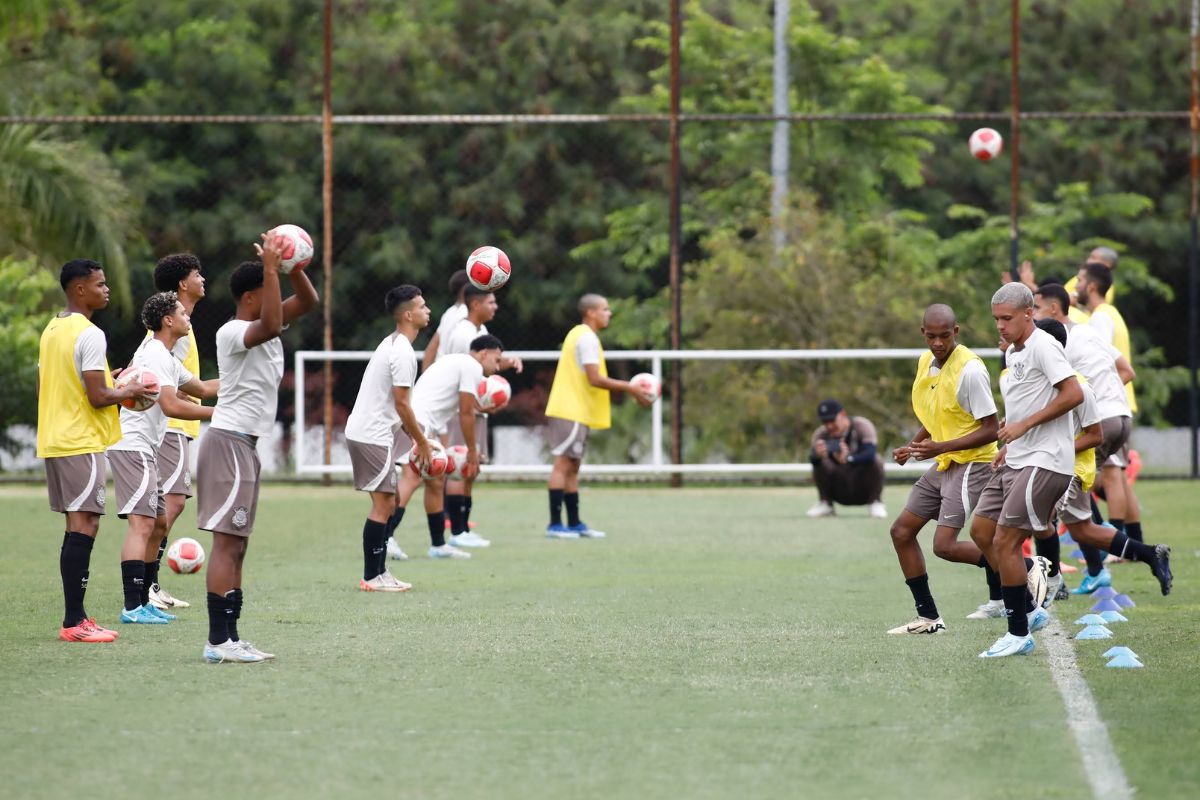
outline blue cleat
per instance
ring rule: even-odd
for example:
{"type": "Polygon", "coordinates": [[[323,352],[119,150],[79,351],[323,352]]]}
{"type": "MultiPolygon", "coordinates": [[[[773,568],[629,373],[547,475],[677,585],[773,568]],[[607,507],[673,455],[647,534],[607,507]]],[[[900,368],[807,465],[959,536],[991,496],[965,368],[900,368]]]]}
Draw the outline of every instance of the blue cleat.
{"type": "Polygon", "coordinates": [[[1077,588],[1070,590],[1072,595],[1079,595],[1090,594],[1099,588],[1104,587],[1111,586],[1112,580],[1111,574],[1105,567],[1095,576],[1085,575],[1079,586],[1077,588]]]}
{"type": "Polygon", "coordinates": [[[546,533],[547,538],[558,539],[576,539],[580,538],[580,534],[576,531],[568,528],[560,523],[554,523],[547,526],[546,533]]]}
{"type": "Polygon", "coordinates": [[[123,610],[120,616],[120,622],[128,624],[169,624],[169,620],[158,616],[149,609],[152,607],[148,606],[141,606],[132,610],[123,610]]]}
{"type": "Polygon", "coordinates": [[[156,616],[169,622],[170,621],[177,619],[177,616],[159,609],[151,603],[147,603],[144,607],[156,616]]]}
{"type": "Polygon", "coordinates": [[[585,523],[581,521],[576,525],[568,527],[567,530],[574,533],[579,537],[584,538],[594,538],[598,539],[607,537],[604,532],[592,529],[585,523]]]}
{"type": "Polygon", "coordinates": [[[1034,650],[1035,644],[1031,635],[1023,637],[1016,636],[1011,633],[1007,633],[999,639],[987,650],[980,654],[979,658],[994,658],[1028,654],[1034,650]]]}
{"type": "Polygon", "coordinates": [[[1028,626],[1031,634],[1045,628],[1049,621],[1050,617],[1047,611],[1042,608],[1037,608],[1028,615],[1028,626]]]}

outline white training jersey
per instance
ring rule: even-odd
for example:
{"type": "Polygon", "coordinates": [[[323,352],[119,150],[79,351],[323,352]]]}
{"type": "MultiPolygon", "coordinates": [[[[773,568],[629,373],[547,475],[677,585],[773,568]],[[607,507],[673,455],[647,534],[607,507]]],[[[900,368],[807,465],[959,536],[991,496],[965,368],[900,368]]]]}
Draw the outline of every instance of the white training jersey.
{"type": "Polygon", "coordinates": [[[211,422],[211,427],[256,436],[270,435],[274,425],[277,411],[279,386],[284,372],[284,348],[280,338],[276,337],[255,347],[247,348],[244,342],[245,333],[252,321],[233,319],[221,326],[216,335],[216,346],[220,386],[220,392],[211,422]]]}
{"type": "Polygon", "coordinates": [[[581,333],[576,341],[575,350],[576,361],[582,371],[587,365],[599,365],[601,360],[601,345],[598,335],[589,328],[581,333]]]}
{"type": "MultiPolygon", "coordinates": [[[[1074,376],[1075,372],[1068,361],[1064,349],[1055,338],[1036,327],[1021,349],[1012,346],[1006,351],[1007,369],[1000,382],[1007,424],[1021,421],[1044,409],[1059,394],[1054,385],[1074,376]]],[[[1007,446],[1006,464],[1015,468],[1038,467],[1060,474],[1071,475],[1074,471],[1074,453],[1071,417],[1068,413],[1033,428],[1007,446]]]]}
{"type": "Polygon", "coordinates": [[[76,370],[82,384],[82,373],[86,371],[103,371],[108,367],[106,354],[107,342],[104,332],[94,324],[80,332],[76,340],[73,353],[76,370]]]}
{"type": "MultiPolygon", "coordinates": [[[[434,360],[441,357],[447,353],[446,347],[448,338],[451,331],[459,321],[465,319],[468,313],[466,303],[456,303],[447,309],[440,318],[437,330],[439,337],[439,345],[434,360]]],[[[427,368],[431,365],[423,365],[427,368]]]]}
{"type": "Polygon", "coordinates": [[[479,361],[469,354],[452,353],[437,360],[435,364],[425,371],[417,381],[412,394],[412,405],[417,422],[424,429],[439,434],[446,433],[451,419],[459,413],[460,403],[460,393],[468,393],[475,397],[479,382],[483,379],[483,368],[479,361]]]}
{"type": "Polygon", "coordinates": [[[1097,313],[1091,315],[1086,324],[1090,325],[1099,336],[1104,343],[1111,344],[1114,342],[1115,330],[1115,325],[1113,319],[1109,315],[1102,313],[1097,313]]]}
{"type": "Polygon", "coordinates": [[[485,324],[477,326],[465,317],[457,322],[442,341],[445,346],[444,355],[455,354],[470,354],[470,343],[478,337],[489,333],[485,324]]]}
{"type": "MultiPolygon", "coordinates": [[[[141,452],[155,457],[167,431],[168,419],[160,404],[156,403],[145,411],[135,411],[122,406],[119,411],[122,439],[110,446],[110,450],[141,452]]],[[[161,386],[171,386],[177,388],[191,381],[193,376],[161,341],[153,337],[143,340],[130,361],[130,366],[137,366],[147,369],[155,375],[161,386]]]]}
{"type": "Polygon", "coordinates": [[[1132,416],[1125,387],[1116,369],[1115,362],[1122,355],[1115,346],[1104,341],[1101,334],[1090,324],[1075,324],[1069,328],[1066,355],[1072,367],[1086,378],[1095,394],[1101,418],[1124,417],[1132,416]]]}
{"type": "Polygon", "coordinates": [[[353,409],[348,418],[345,429],[345,438],[356,442],[386,446],[392,443],[396,428],[400,423],[393,392],[394,387],[411,388],[415,383],[417,372],[417,359],[412,344],[406,336],[394,331],[378,345],[369,361],[362,378],[353,409]]]}
{"type": "Polygon", "coordinates": [[[1083,429],[1101,422],[1103,418],[1098,409],[1097,396],[1089,384],[1082,381],[1080,383],[1083,392],[1084,400],[1069,413],[1073,430],[1073,437],[1077,437],[1083,429]]]}
{"type": "MultiPolygon", "coordinates": [[[[963,366],[956,389],[956,400],[960,407],[976,420],[984,419],[997,413],[988,370],[981,361],[972,359],[963,366]]],[[[940,369],[931,360],[928,373],[931,377],[940,374],[940,369]]]]}

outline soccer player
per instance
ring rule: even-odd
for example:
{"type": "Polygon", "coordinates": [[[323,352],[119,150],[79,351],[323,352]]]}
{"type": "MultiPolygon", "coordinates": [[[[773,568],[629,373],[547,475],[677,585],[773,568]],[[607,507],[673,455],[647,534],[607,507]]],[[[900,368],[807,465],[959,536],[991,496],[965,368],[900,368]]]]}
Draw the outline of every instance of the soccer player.
{"type": "Polygon", "coordinates": [[[106,356],[107,341],[103,331],[91,322],[93,314],[108,305],[110,292],[102,266],[93,260],[80,259],[67,262],[60,271],[60,283],[66,296],[66,308],[51,319],[39,339],[37,456],[44,459],[50,509],[64,515],[66,530],[59,553],[65,612],[59,636],[62,641],[103,643],[115,641],[117,632],[97,626],[85,611],[84,600],[88,582],[91,553],[105,507],[105,449],[122,438],[116,405],[126,399],[143,399],[149,392],[136,380],[115,389],[106,356]]]}
{"type": "Polygon", "coordinates": [[[469,279],[465,269],[459,269],[450,276],[448,288],[451,295],[454,299],[454,303],[446,309],[441,316],[436,330],[426,347],[421,368],[426,369],[432,365],[438,357],[445,354],[445,341],[450,331],[458,322],[466,317],[467,309],[463,294],[469,283],[469,279]]]}
{"type": "MultiPolygon", "coordinates": [[[[469,285],[462,291],[467,314],[451,328],[444,342],[444,349],[439,358],[452,354],[469,354],[472,343],[477,337],[488,334],[486,324],[494,318],[499,307],[494,294],[469,285]]],[[[472,491],[476,472],[460,481],[452,479],[446,481],[446,513],[449,519],[451,535],[448,541],[456,547],[483,548],[490,546],[490,541],[470,530],[470,517],[472,510],[472,491]]],[[[481,463],[487,463],[487,415],[480,410],[475,419],[475,442],[481,463]]],[[[463,446],[467,444],[462,426],[451,419],[446,443],[450,446],[463,446]]],[[[512,368],[520,373],[523,368],[521,358],[502,357],[499,366],[501,370],[512,368]]]]}
{"type": "MultiPolygon", "coordinates": [[[[1079,324],[1089,322],[1090,312],[1078,306],[1076,298],[1078,276],[1071,276],[1064,285],[1070,300],[1069,318],[1079,324]]],[[[1084,263],[1096,263],[1105,267],[1111,272],[1115,270],[1118,259],[1118,253],[1110,247],[1098,247],[1091,250],[1084,263]]],[[[1032,262],[1026,261],[1021,264],[1018,274],[1020,280],[1036,294],[1042,283],[1062,283],[1057,278],[1048,278],[1039,283],[1036,279],[1032,262]]],[[[1111,285],[1105,295],[1105,302],[1112,304],[1114,299],[1114,290],[1111,285]]],[[[1011,278],[1006,270],[1002,275],[1006,284],[1011,278]]]]}
{"type": "MultiPolygon", "coordinates": [[[[158,450],[157,461],[165,510],[159,517],[150,541],[158,546],[153,562],[147,561],[146,581],[150,586],[149,595],[151,604],[161,610],[190,607],[190,603],[175,597],[159,584],[159,575],[162,558],[173,526],[183,511],[188,497],[192,496],[192,479],[190,467],[190,445],[200,434],[199,420],[170,418],[167,432],[158,450]]],[[[157,262],[154,271],[155,287],[160,292],[174,291],[190,320],[196,305],[205,295],[205,282],[200,261],[195,255],[185,253],[165,256],[157,262]]],[[[189,324],[186,336],[179,339],[172,352],[190,374],[200,378],[200,364],[198,348],[194,331],[189,324]]],[[[181,400],[199,402],[185,394],[176,393],[181,400]]]]}
{"type": "Polygon", "coordinates": [[[607,299],[600,295],[591,293],[581,296],[577,306],[582,322],[570,330],[563,343],[546,409],[548,441],[554,460],[548,483],[550,518],[546,537],[561,539],[602,538],[606,535],[582,522],[579,513],[578,476],[590,431],[611,428],[611,392],[627,392],[643,407],[649,407],[657,397],[655,393],[627,382],[608,377],[604,354],[598,333],[609,326],[612,315],[607,299]],[[567,524],[561,522],[564,503],[567,510],[567,524]]]}
{"type": "Polygon", "coordinates": [[[237,626],[243,605],[242,571],[248,540],[254,526],[258,498],[260,464],[256,449],[258,438],[270,434],[276,418],[279,385],[284,372],[284,351],[279,336],[286,326],[317,306],[319,297],[303,269],[293,269],[289,274],[293,295],[283,302],[279,274],[284,237],[279,234],[263,234],[263,245],[254,245],[261,261],[243,262],[230,275],[230,289],[237,305],[235,317],[218,329],[216,344],[221,392],[197,459],[198,528],[212,532],[213,538],[206,579],[209,632],[203,655],[208,662],[256,663],[274,657],[240,638],[237,626]]]}
{"type": "Polygon", "coordinates": [[[987,560],[974,542],[957,540],[991,475],[990,465],[997,452],[996,441],[999,424],[988,372],[979,356],[956,341],[959,330],[953,310],[945,304],[933,304],[925,310],[921,330],[930,351],[920,357],[911,393],[912,406],[921,426],[911,442],[893,450],[893,459],[902,465],[911,458],[935,461],[912,489],[905,507],[891,527],[891,537],[901,568],[916,605],[917,617],[912,622],[889,630],[889,634],[935,634],[946,630],[930,590],[924,557],[916,536],[931,519],[936,519],[934,554],[949,561],[987,567],[987,560]]]}
{"type": "MultiPolygon", "coordinates": [[[[452,421],[457,419],[463,430],[468,451],[464,474],[470,476],[477,474],[480,462],[474,429],[478,405],[476,392],[479,382],[499,369],[504,347],[497,337],[486,334],[472,340],[469,354],[452,353],[440,358],[419,377],[412,391],[412,408],[415,419],[414,436],[419,432],[424,439],[445,437],[452,421]]],[[[403,467],[398,494],[397,522],[402,518],[408,502],[418,486],[424,482],[424,502],[431,544],[427,554],[432,558],[470,558],[470,553],[446,542],[443,506],[444,477],[423,479],[405,462],[412,442],[408,435],[400,437],[398,449],[403,467]]]]}
{"type": "Polygon", "coordinates": [[[108,461],[113,474],[119,517],[128,520],[128,529],[121,553],[121,570],[124,592],[124,608],[120,616],[121,623],[164,624],[176,618],[150,603],[152,567],[156,566],[160,548],[153,536],[166,511],[161,489],[161,469],[157,459],[168,428],[168,417],[183,420],[208,420],[213,410],[183,398],[177,388],[194,397],[208,398],[217,397],[219,381],[202,382],[173,355],[174,347],[190,332],[190,318],[174,291],[153,294],[142,307],[141,321],[152,335],[143,341],[131,359],[130,366],[147,369],[159,380],[158,402],[144,411],[120,409],[122,438],[108,449],[108,461]]]}
{"type": "Polygon", "coordinates": [[[417,378],[417,360],[412,344],[419,332],[429,324],[431,314],[418,286],[402,285],[387,291],[383,304],[396,326],[376,347],[364,373],[353,409],[346,423],[345,433],[353,470],[355,489],[370,493],[371,510],[364,525],[362,539],[364,566],[360,589],[373,592],[401,592],[411,590],[411,585],[395,578],[386,568],[387,543],[400,519],[397,515],[395,463],[401,454],[397,450],[402,425],[419,448],[419,462],[427,464],[431,458],[430,445],[414,416],[410,395],[417,378]]]}
{"type": "Polygon", "coordinates": [[[999,334],[1007,344],[1008,371],[999,382],[1007,416],[998,433],[998,441],[1004,446],[993,462],[997,469],[980,496],[970,535],[1002,577],[1002,595],[1008,615],[1008,632],[980,655],[987,658],[1026,654],[1035,648],[1031,632],[1045,626],[1048,616],[1029,595],[1028,574],[1021,548],[1026,538],[1046,528],[1056,504],[1069,487],[1074,470],[1074,448],[1069,411],[1083,401],[1083,393],[1061,346],[1049,335],[1037,328],[1033,320],[1033,293],[1021,283],[1008,283],[992,296],[992,312],[999,334]]]}

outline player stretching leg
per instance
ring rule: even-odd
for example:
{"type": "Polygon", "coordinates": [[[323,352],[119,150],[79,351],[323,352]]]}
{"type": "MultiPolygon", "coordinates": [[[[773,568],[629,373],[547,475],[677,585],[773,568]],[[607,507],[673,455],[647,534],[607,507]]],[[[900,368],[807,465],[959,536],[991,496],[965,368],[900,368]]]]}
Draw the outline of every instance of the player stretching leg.
{"type": "Polygon", "coordinates": [[[44,329],[39,344],[37,456],[45,461],[50,510],[64,515],[66,528],[60,551],[60,568],[65,608],[59,639],[77,642],[113,642],[119,634],[97,626],[87,615],[84,606],[92,548],[99,529],[100,516],[105,513],[105,449],[122,438],[116,405],[126,399],[141,399],[149,392],[137,381],[115,390],[106,357],[106,336],[91,320],[94,313],[108,305],[109,291],[101,265],[91,260],[73,260],[61,267],[60,282],[66,296],[66,306],[44,329]]]}
{"type": "Polygon", "coordinates": [[[279,336],[285,327],[317,306],[320,298],[303,270],[295,267],[289,274],[293,295],[283,302],[279,274],[284,237],[278,234],[263,234],[264,245],[254,245],[262,262],[243,262],[230,275],[230,288],[237,305],[236,316],[217,331],[216,342],[221,393],[197,458],[198,486],[197,516],[199,529],[213,532],[213,544],[206,577],[209,633],[203,656],[209,662],[255,663],[274,657],[240,638],[237,626],[243,605],[242,568],[250,534],[253,530],[259,491],[260,462],[255,448],[259,437],[270,434],[276,417],[279,384],[284,372],[284,351],[279,336]]]}
{"type": "Polygon", "coordinates": [[[912,622],[889,630],[889,634],[933,634],[946,630],[930,591],[925,559],[916,537],[930,519],[937,519],[933,546],[935,555],[944,560],[986,567],[988,562],[974,542],[957,539],[991,474],[990,465],[997,452],[996,441],[999,424],[988,373],[979,357],[956,341],[959,328],[953,311],[948,305],[934,304],[925,309],[921,330],[930,351],[920,357],[911,393],[912,407],[922,426],[910,444],[894,449],[893,458],[902,465],[911,458],[936,461],[912,488],[906,506],[891,527],[891,537],[901,568],[916,605],[917,617],[912,622]]]}

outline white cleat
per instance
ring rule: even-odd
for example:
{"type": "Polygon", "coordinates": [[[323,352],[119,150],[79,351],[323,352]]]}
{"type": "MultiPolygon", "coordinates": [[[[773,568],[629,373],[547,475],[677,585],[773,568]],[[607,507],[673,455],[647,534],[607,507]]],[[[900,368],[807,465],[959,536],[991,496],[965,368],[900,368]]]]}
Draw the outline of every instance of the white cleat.
{"type": "Polygon", "coordinates": [[[820,501],[815,504],[806,512],[806,516],[810,518],[820,518],[834,515],[835,511],[832,505],[824,501],[820,501]]]}
{"type": "Polygon", "coordinates": [[[868,509],[869,515],[873,518],[880,519],[884,519],[888,516],[886,507],[881,501],[871,502],[868,509]]]}
{"type": "Polygon", "coordinates": [[[1033,567],[1027,572],[1027,589],[1032,595],[1035,608],[1040,608],[1045,604],[1048,588],[1048,573],[1050,566],[1049,560],[1040,556],[1033,556],[1033,567]]]}
{"type": "Polygon", "coordinates": [[[271,660],[275,658],[275,654],[265,652],[260,650],[251,642],[244,640],[240,640],[236,643],[246,652],[259,657],[265,660],[271,660]]]}
{"type": "Polygon", "coordinates": [[[448,539],[449,543],[455,547],[478,548],[486,548],[490,546],[491,542],[472,531],[452,535],[448,539]]]}
{"type": "Polygon", "coordinates": [[[1061,595],[1065,593],[1063,588],[1064,584],[1064,580],[1061,573],[1047,579],[1047,592],[1043,607],[1048,608],[1057,599],[1061,599],[1061,595]]]}
{"type": "Polygon", "coordinates": [[[190,603],[174,597],[157,583],[151,585],[149,593],[149,603],[163,612],[172,609],[186,608],[190,607],[190,603]]]}
{"type": "Polygon", "coordinates": [[[388,559],[403,561],[408,560],[408,556],[401,548],[393,537],[389,537],[386,545],[388,559]]]}
{"type": "Polygon", "coordinates": [[[1002,600],[991,600],[981,605],[973,612],[965,618],[979,620],[986,619],[1003,618],[1006,616],[1005,607],[1002,600]]]}
{"type": "Polygon", "coordinates": [[[1016,636],[1010,633],[1006,633],[987,650],[980,654],[979,658],[993,658],[1027,654],[1033,651],[1035,646],[1033,637],[1029,635],[1024,637],[1016,636]]]}
{"type": "Polygon", "coordinates": [[[467,559],[471,558],[471,554],[447,543],[437,547],[431,546],[428,551],[428,557],[436,559],[467,559]]]}
{"type": "Polygon", "coordinates": [[[943,621],[940,617],[936,619],[931,619],[918,616],[910,623],[893,628],[886,632],[890,635],[921,634],[935,634],[945,632],[946,628],[943,621]]]}
{"type": "Polygon", "coordinates": [[[390,572],[385,572],[369,580],[360,579],[360,590],[368,592],[383,592],[388,593],[405,592],[411,590],[411,585],[400,581],[390,574],[390,572]]]}
{"type": "Polygon", "coordinates": [[[244,642],[228,640],[221,644],[214,645],[206,642],[203,653],[204,659],[209,663],[259,663],[266,660],[265,656],[245,649],[244,642]]]}

